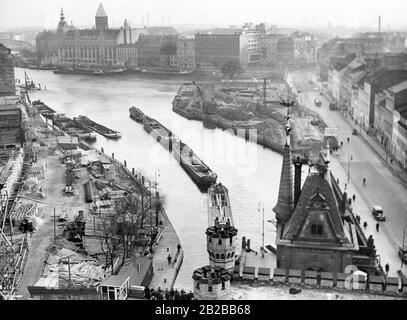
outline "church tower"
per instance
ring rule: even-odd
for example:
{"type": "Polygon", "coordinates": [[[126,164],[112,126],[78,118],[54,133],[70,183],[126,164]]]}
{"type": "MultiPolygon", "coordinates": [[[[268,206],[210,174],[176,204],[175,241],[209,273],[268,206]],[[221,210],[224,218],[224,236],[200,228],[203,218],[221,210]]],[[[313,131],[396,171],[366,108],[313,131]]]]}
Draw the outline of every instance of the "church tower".
{"type": "Polygon", "coordinates": [[[290,143],[291,131],[289,107],[293,105],[293,102],[289,103],[284,101],[280,104],[287,106],[287,114],[286,118],[287,120],[285,128],[286,136],[286,141],[283,152],[283,162],[281,174],[279,190],[277,205],[272,209],[276,213],[277,223],[283,223],[289,218],[291,214],[294,209],[294,195],[293,172],[292,159],[290,143]]]}
{"type": "Polygon", "coordinates": [[[58,33],[63,33],[65,30],[67,26],[67,22],[66,22],[63,10],[63,8],[61,8],[60,19],[60,21],[59,21],[57,29],[58,33]]]}
{"type": "Polygon", "coordinates": [[[102,4],[100,2],[97,12],[95,16],[95,26],[97,30],[101,30],[108,29],[108,17],[105,10],[104,9],[102,4]]]}

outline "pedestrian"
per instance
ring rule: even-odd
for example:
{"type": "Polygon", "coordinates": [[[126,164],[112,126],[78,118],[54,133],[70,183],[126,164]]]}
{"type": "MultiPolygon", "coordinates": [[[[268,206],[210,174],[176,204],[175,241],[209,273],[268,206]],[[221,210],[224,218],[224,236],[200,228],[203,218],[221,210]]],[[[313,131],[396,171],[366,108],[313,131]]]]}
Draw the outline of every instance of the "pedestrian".
{"type": "Polygon", "coordinates": [[[356,197],[354,193],[352,197],[353,202],[355,202],[356,197]]]}
{"type": "Polygon", "coordinates": [[[179,244],[178,243],[177,248],[178,253],[179,253],[181,249],[181,245],[179,244]]]}
{"type": "Polygon", "coordinates": [[[379,223],[376,223],[376,229],[378,233],[379,230],[379,223]]]}
{"type": "Polygon", "coordinates": [[[145,298],[146,300],[150,300],[151,295],[150,294],[150,289],[147,287],[146,286],[144,290],[145,298]]]}
{"type": "Polygon", "coordinates": [[[363,226],[366,230],[367,226],[367,224],[366,220],[363,224],[363,226]]]}
{"type": "Polygon", "coordinates": [[[360,224],[361,217],[358,215],[356,217],[358,223],[360,224]]]}
{"type": "Polygon", "coordinates": [[[341,148],[343,145],[343,141],[341,141],[341,148]]]}
{"type": "Polygon", "coordinates": [[[389,269],[389,265],[387,262],[385,266],[386,275],[388,275],[389,269]]]}
{"type": "Polygon", "coordinates": [[[174,296],[175,292],[174,291],[172,287],[169,293],[170,300],[174,300],[174,296]]]}
{"type": "Polygon", "coordinates": [[[167,258],[168,264],[169,266],[171,263],[172,258],[170,254],[169,254],[167,258]]]}
{"type": "Polygon", "coordinates": [[[366,178],[363,178],[363,185],[366,186],[366,178]]]}
{"type": "Polygon", "coordinates": [[[347,141],[349,144],[350,139],[351,138],[347,137],[347,141]]]}
{"type": "Polygon", "coordinates": [[[170,300],[170,293],[167,287],[165,290],[165,298],[166,300],[170,300]]]}
{"type": "Polygon", "coordinates": [[[393,159],[391,157],[390,163],[391,161],[391,165],[393,163],[393,159]]]}

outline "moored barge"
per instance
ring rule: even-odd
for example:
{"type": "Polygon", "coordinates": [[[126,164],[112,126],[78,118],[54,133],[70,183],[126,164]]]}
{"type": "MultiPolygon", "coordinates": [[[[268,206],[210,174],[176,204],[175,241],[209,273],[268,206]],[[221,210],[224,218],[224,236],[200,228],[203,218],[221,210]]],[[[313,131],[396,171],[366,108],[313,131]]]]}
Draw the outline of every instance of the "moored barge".
{"type": "Polygon", "coordinates": [[[201,190],[206,192],[210,186],[216,182],[217,178],[217,174],[210,169],[193,151],[188,145],[184,143],[180,140],[173,141],[173,146],[174,156],[181,166],[187,173],[197,185],[201,190]]]}
{"type": "Polygon", "coordinates": [[[53,119],[53,123],[54,127],[56,127],[60,130],[72,136],[76,136],[77,137],[81,140],[89,141],[93,141],[96,140],[96,136],[93,132],[88,129],[85,128],[75,121],[69,118],[62,114],[55,114],[53,119]]]}
{"type": "Polygon", "coordinates": [[[87,117],[82,115],[79,116],[74,118],[74,122],[75,121],[84,127],[90,130],[92,130],[110,139],[117,139],[121,137],[121,135],[119,131],[115,131],[95,122],[87,117]]]}
{"type": "Polygon", "coordinates": [[[131,118],[136,121],[142,123],[145,117],[146,117],[145,114],[138,108],[133,106],[129,108],[130,115],[130,119],[131,118]]]}

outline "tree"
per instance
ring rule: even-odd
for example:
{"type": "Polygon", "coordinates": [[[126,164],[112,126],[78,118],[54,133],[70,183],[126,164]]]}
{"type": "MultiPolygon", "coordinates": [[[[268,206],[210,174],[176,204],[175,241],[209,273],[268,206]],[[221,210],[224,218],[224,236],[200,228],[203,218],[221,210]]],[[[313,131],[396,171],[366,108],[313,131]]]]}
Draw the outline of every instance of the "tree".
{"type": "Polygon", "coordinates": [[[223,75],[228,75],[231,80],[235,75],[242,73],[242,70],[241,66],[238,60],[229,60],[228,62],[227,60],[221,68],[221,71],[223,75]]]}

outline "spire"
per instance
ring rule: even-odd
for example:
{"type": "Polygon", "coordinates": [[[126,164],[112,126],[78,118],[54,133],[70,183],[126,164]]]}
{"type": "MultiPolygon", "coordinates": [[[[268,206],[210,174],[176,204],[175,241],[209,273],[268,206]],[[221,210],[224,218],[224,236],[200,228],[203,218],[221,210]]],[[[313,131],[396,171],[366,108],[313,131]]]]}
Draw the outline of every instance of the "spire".
{"type": "Polygon", "coordinates": [[[276,215],[278,221],[283,221],[287,220],[290,216],[294,208],[294,196],[293,173],[293,169],[291,161],[291,151],[290,144],[291,126],[289,120],[290,118],[289,107],[293,105],[295,101],[289,102],[282,101],[280,104],[287,107],[287,115],[286,117],[287,121],[285,127],[286,136],[286,140],[285,145],[283,151],[283,161],[281,174],[280,181],[279,191],[277,204],[273,209],[276,215]]]}
{"type": "Polygon", "coordinates": [[[97,17],[107,17],[106,11],[105,10],[101,2],[100,4],[97,11],[96,16],[97,17]]]}
{"type": "Polygon", "coordinates": [[[60,20],[63,21],[65,20],[63,9],[61,6],[60,20]]]}

